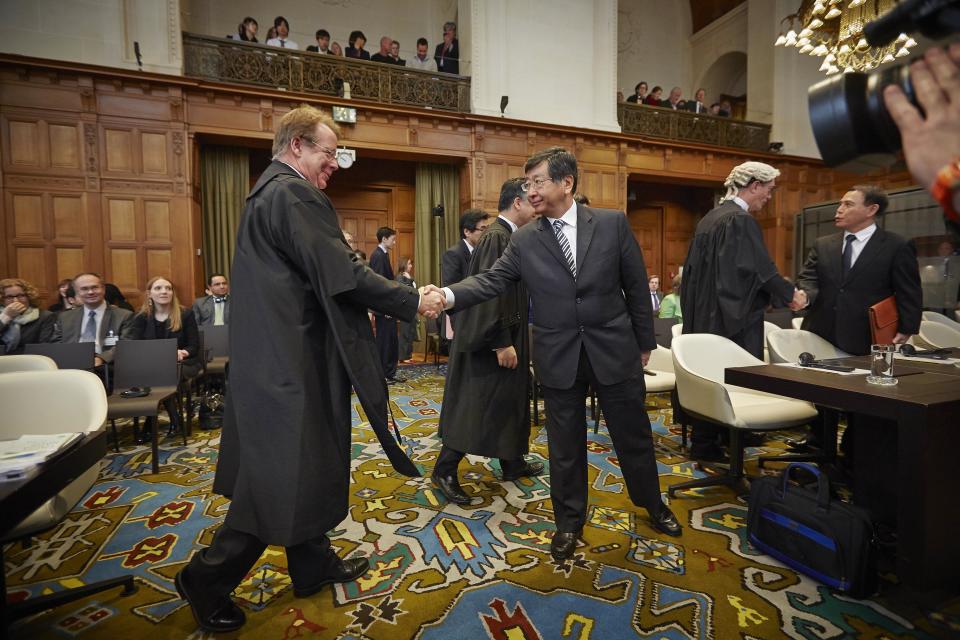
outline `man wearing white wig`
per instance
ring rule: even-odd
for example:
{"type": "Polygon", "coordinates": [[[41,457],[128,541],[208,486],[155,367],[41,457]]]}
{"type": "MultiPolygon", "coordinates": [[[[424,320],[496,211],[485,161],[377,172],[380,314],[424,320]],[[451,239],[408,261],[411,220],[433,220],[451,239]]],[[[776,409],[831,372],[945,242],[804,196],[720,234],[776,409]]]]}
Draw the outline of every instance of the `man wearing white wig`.
{"type": "MultiPolygon", "coordinates": [[[[806,296],[780,275],[764,244],[760,226],[751,214],[760,211],[771,197],[779,171],[770,165],[750,161],[735,167],[725,181],[726,195],[698,224],[684,264],[681,304],[684,314],[683,333],[711,333],[729,338],[758,358],[763,358],[764,332],[764,312],[767,306],[801,308],[806,302],[806,296]]],[[[723,456],[717,442],[717,429],[695,420],[691,438],[691,458],[715,460],[723,456]]]]}

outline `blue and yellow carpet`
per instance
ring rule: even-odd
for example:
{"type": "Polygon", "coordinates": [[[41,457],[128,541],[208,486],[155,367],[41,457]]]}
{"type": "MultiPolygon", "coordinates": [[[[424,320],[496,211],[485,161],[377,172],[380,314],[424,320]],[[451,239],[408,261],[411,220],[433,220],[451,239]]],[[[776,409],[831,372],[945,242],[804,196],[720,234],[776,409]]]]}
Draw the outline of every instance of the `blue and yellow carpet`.
{"type": "MultiPolygon", "coordinates": [[[[719,488],[688,492],[670,504],[685,528],[682,538],[666,538],[648,527],[645,511],[630,504],[604,424],[595,436],[589,420],[591,500],[585,537],[572,562],[557,564],[548,554],[552,525],[548,475],[500,484],[495,462],[471,457],[462,475],[464,488],[483,502],[468,508],[447,504],[426,478],[412,480],[392,472],[362,414],[355,413],[351,514],[330,536],[342,557],[360,553],[370,558],[372,570],[356,582],[326,589],[307,599],[294,598],[282,549],[269,548],[234,595],[249,619],[236,638],[520,640],[574,638],[581,640],[718,638],[950,638],[958,618],[945,612],[919,608],[888,582],[879,599],[857,601],[838,594],[758,553],[745,542],[746,504],[731,491],[719,488]]],[[[173,577],[199,547],[208,543],[225,513],[228,501],[210,493],[220,432],[196,432],[186,447],[171,438],[161,450],[161,474],[149,474],[149,449],[130,444],[105,459],[98,483],[63,523],[25,547],[15,543],[5,549],[9,601],[123,574],[134,574],[139,591],[123,598],[117,589],[16,624],[14,638],[202,638],[173,584],[173,577]]],[[[436,432],[444,381],[433,366],[407,367],[408,383],[391,387],[394,415],[427,477],[440,447],[436,432]]],[[[667,397],[650,395],[647,406],[656,432],[661,487],[703,474],[681,452],[667,397]]],[[[535,428],[531,435],[531,459],[546,458],[545,431],[535,428]]]]}

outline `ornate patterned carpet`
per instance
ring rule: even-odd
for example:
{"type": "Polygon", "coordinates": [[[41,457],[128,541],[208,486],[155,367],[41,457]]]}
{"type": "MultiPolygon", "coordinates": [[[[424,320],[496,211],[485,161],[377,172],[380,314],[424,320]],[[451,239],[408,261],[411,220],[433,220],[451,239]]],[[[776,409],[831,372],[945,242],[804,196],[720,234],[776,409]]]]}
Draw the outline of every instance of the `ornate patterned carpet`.
{"type": "MultiPolygon", "coordinates": [[[[357,582],[326,589],[308,599],[294,598],[282,550],[270,548],[234,595],[249,617],[238,638],[430,639],[494,640],[656,638],[944,638],[958,632],[956,598],[936,610],[926,609],[888,582],[880,599],[858,601],[839,595],[757,553],[745,541],[745,503],[729,490],[719,488],[685,493],[670,505],[686,528],[682,538],[663,537],[648,526],[645,512],[630,505],[604,424],[595,436],[589,420],[591,500],[585,539],[572,562],[559,565],[548,554],[552,526],[548,476],[500,484],[495,462],[471,457],[464,484],[467,492],[483,498],[482,504],[464,509],[445,502],[426,479],[409,479],[392,473],[361,413],[354,419],[353,482],[350,516],[331,536],[341,555],[369,555],[373,569],[357,582]]],[[[171,438],[162,449],[162,474],[150,475],[148,449],[130,444],[105,459],[99,482],[62,524],[24,548],[19,543],[6,547],[8,598],[14,600],[126,573],[136,576],[138,592],[123,598],[117,589],[22,622],[12,629],[14,637],[159,638],[201,637],[184,603],[176,595],[172,578],[200,545],[206,545],[225,512],[228,501],[210,494],[219,432],[197,432],[186,447],[171,438]]],[[[392,387],[394,413],[426,476],[440,447],[436,434],[443,380],[433,366],[406,367],[409,383],[392,387]]],[[[656,434],[662,487],[702,474],[680,452],[678,431],[670,429],[669,399],[650,395],[648,408],[656,434]]],[[[531,458],[546,456],[545,431],[532,430],[531,458]]]]}

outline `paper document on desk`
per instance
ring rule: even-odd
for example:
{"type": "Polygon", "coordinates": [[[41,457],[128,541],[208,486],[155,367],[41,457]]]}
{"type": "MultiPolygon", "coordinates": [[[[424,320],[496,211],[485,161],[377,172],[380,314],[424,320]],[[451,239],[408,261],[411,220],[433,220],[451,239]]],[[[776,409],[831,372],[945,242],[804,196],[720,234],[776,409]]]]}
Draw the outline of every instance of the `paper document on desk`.
{"type": "Polygon", "coordinates": [[[844,376],[866,375],[870,373],[870,370],[856,368],[852,371],[834,371],[820,368],[813,366],[803,366],[797,363],[773,363],[777,366],[789,367],[808,370],[818,372],[844,376]]]}
{"type": "Polygon", "coordinates": [[[956,365],[960,363],[960,359],[954,358],[939,359],[919,356],[906,356],[899,353],[895,353],[894,356],[895,359],[909,362],[910,361],[950,365],[956,365]]]}
{"type": "Polygon", "coordinates": [[[7,462],[11,460],[30,456],[37,457],[43,460],[49,459],[59,451],[68,447],[84,437],[84,433],[72,432],[68,433],[36,435],[30,434],[25,434],[14,440],[0,440],[0,463],[7,462]]]}

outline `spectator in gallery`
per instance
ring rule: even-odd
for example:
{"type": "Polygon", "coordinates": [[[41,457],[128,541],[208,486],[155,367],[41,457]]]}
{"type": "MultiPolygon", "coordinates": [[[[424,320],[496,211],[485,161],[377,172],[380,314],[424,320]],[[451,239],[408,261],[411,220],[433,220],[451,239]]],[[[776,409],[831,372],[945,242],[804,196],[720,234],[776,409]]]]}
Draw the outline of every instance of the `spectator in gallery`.
{"type": "Polygon", "coordinates": [[[207,289],[208,295],[196,299],[192,306],[193,313],[198,326],[219,326],[229,324],[230,311],[229,284],[227,277],[222,273],[214,273],[209,276],[207,289]]]}
{"type": "Polygon", "coordinates": [[[703,114],[707,113],[708,107],[705,102],[705,89],[701,88],[695,92],[694,99],[687,101],[685,105],[686,110],[699,114],[703,114]]]}
{"type": "Polygon", "coordinates": [[[135,311],[118,287],[112,283],[104,283],[104,297],[108,305],[112,305],[132,312],[135,311]]]}
{"type": "Polygon", "coordinates": [[[652,106],[660,106],[661,100],[662,91],[662,87],[658,86],[654,86],[650,93],[645,100],[644,104],[652,106]]]}
{"type": "Polygon", "coordinates": [[[710,105],[709,110],[709,115],[720,116],[720,104],[715,102],[710,105]]]}
{"type": "Polygon", "coordinates": [[[329,54],[330,50],[329,46],[330,42],[330,35],[328,31],[324,29],[318,29],[315,34],[317,44],[315,45],[308,46],[306,51],[324,54],[329,54]]]}
{"type": "Polygon", "coordinates": [[[297,43],[289,38],[289,33],[290,29],[289,24],[283,16],[277,16],[274,21],[274,27],[276,30],[276,35],[274,38],[267,40],[266,44],[272,46],[293,49],[298,49],[299,47],[297,43]]]}
{"type": "Polygon", "coordinates": [[[436,62],[428,53],[428,41],[423,37],[419,37],[416,43],[417,53],[409,62],[407,66],[414,68],[433,72],[437,72],[436,62]]]}
{"type": "Polygon", "coordinates": [[[648,87],[647,83],[645,81],[641,81],[636,85],[634,94],[626,98],[626,102],[637,104],[644,104],[647,97],[648,87]]]}
{"type": "MultiPolygon", "coordinates": [[[[413,345],[418,338],[418,319],[416,318],[409,322],[399,320],[399,335],[398,358],[401,363],[408,364],[412,362],[413,349],[413,345]]],[[[417,286],[413,276],[414,270],[413,260],[406,257],[401,257],[398,263],[399,273],[396,279],[400,283],[411,287],[416,290],[417,286]]]]}
{"type": "Polygon", "coordinates": [[[362,31],[356,30],[351,32],[348,41],[349,45],[345,52],[346,57],[367,60],[371,59],[369,52],[363,49],[364,46],[367,40],[362,31]]]}
{"type": "Polygon", "coordinates": [[[659,318],[677,318],[678,321],[682,322],[682,313],[680,303],[681,276],[679,273],[673,277],[671,293],[663,297],[660,305],[659,318]]]}
{"type": "Polygon", "coordinates": [[[406,61],[400,57],[399,50],[400,52],[400,43],[396,40],[392,40],[390,47],[390,54],[394,64],[401,66],[406,66],[406,61]]]}
{"type": "Polygon", "coordinates": [[[39,308],[39,294],[36,288],[27,281],[17,278],[0,279],[0,335],[0,355],[8,355],[23,354],[25,344],[52,342],[57,315],[39,308]]]}
{"type": "Polygon", "coordinates": [[[256,37],[258,29],[258,22],[253,18],[248,16],[244,18],[242,22],[238,26],[238,33],[235,35],[229,35],[226,37],[233,39],[255,43],[259,42],[256,37]]]}
{"type": "Polygon", "coordinates": [[[674,110],[680,110],[684,109],[686,103],[681,100],[682,94],[682,89],[675,86],[671,91],[667,100],[663,100],[660,104],[661,107],[668,108],[674,110]]]}
{"type": "Polygon", "coordinates": [[[379,62],[389,64],[395,64],[395,60],[391,55],[391,48],[392,38],[388,36],[382,36],[380,40],[380,47],[379,51],[373,54],[370,58],[371,61],[379,62]]]}
{"type": "Polygon", "coordinates": [[[55,313],[73,308],[73,305],[67,295],[67,293],[72,284],[72,279],[67,278],[60,281],[58,285],[58,293],[57,302],[48,307],[48,311],[55,313]]]}
{"type": "Polygon", "coordinates": [[[275,27],[271,26],[268,30],[266,37],[266,43],[269,43],[270,40],[276,38],[277,31],[275,27]]]}
{"type": "Polygon", "coordinates": [[[330,51],[331,55],[340,56],[344,56],[343,50],[341,46],[337,41],[333,41],[330,46],[330,51]]]}
{"type": "Polygon", "coordinates": [[[459,74],[459,45],[456,36],[456,23],[452,22],[446,22],[443,27],[443,41],[436,46],[434,57],[438,71],[448,73],[459,74]]]}
{"type": "Polygon", "coordinates": [[[724,117],[732,117],[732,108],[731,103],[727,100],[723,100],[720,102],[720,106],[718,115],[724,117]]]}

